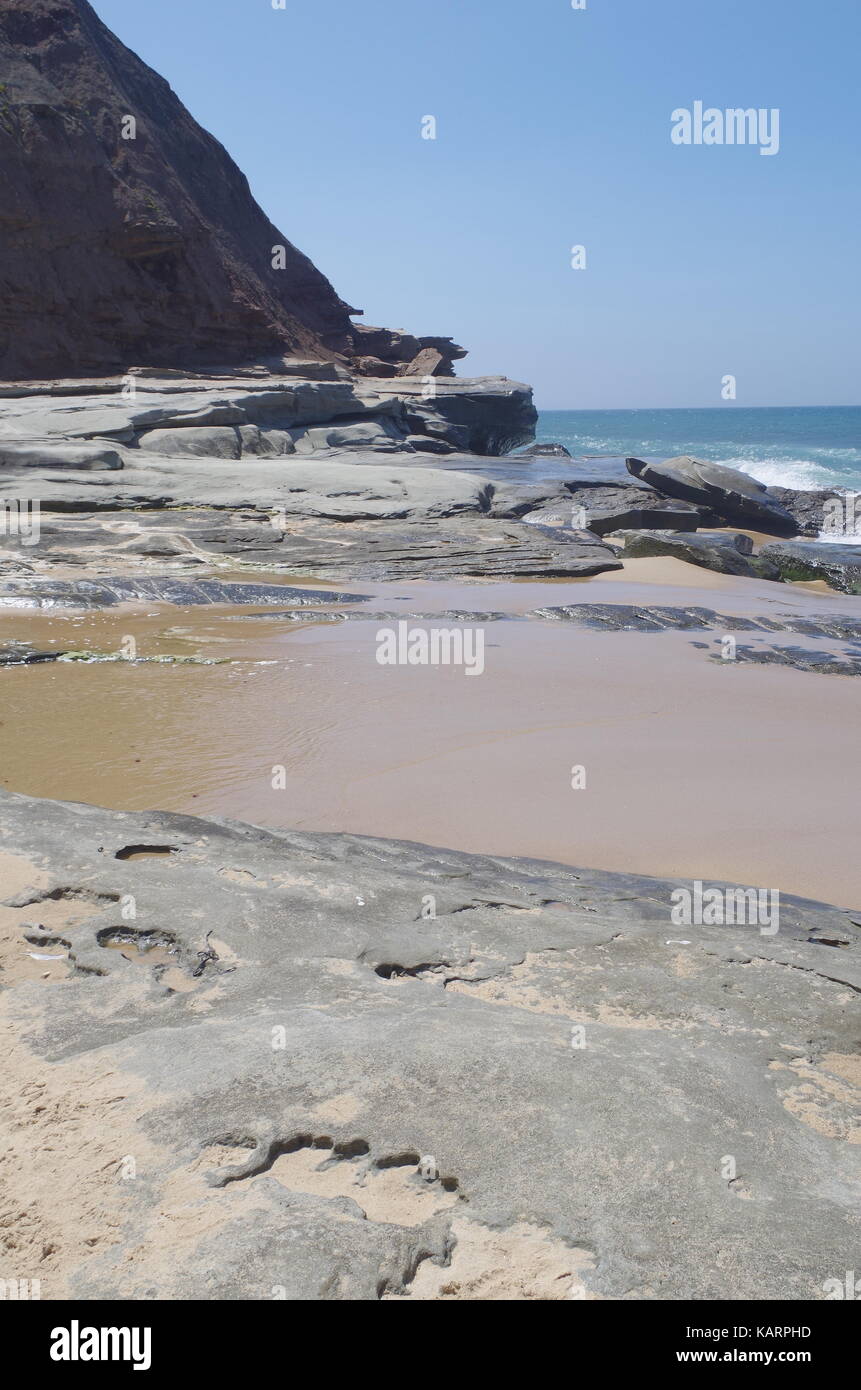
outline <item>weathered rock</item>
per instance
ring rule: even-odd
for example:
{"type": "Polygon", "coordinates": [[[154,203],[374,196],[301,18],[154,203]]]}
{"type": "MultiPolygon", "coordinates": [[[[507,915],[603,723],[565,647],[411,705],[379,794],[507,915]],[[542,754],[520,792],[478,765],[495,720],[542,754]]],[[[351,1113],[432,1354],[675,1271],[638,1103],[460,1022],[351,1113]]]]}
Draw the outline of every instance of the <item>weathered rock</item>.
{"type": "Polygon", "coordinates": [[[165,366],[277,358],[286,352],[313,360],[356,359],[360,371],[369,355],[388,363],[434,353],[434,371],[448,372],[465,351],[447,338],[418,338],[352,324],[355,313],[311,262],[269,221],[252,196],[246,179],[220,144],[195,122],[168,85],[109,31],[85,0],[4,0],[0,14],[0,61],[4,78],[0,108],[0,173],[4,190],[0,219],[0,377],[20,378],[124,369],[128,363],[165,366]]]}
{"type": "Polygon", "coordinates": [[[367,450],[390,453],[402,452],[409,447],[404,431],[391,418],[385,417],[354,420],[347,418],[332,424],[306,427],[291,432],[296,453],[301,454],[332,450],[367,450]]]}
{"type": "Polygon", "coordinates": [[[137,507],[158,508],[172,506],[240,509],[250,507],[266,513],[276,509],[286,515],[336,517],[341,519],[439,517],[466,511],[487,512],[493,485],[481,477],[453,470],[445,472],[421,465],[410,466],[406,455],[398,454],[391,464],[382,464],[379,451],[357,451],[314,459],[263,457],[243,459],[241,466],[230,460],[147,455],[137,450],[126,453],[126,465],[121,471],[95,474],[31,472],[22,495],[20,481],[0,471],[0,500],[24,496],[39,503],[44,511],[124,510],[137,507]]]}
{"type": "Polygon", "coordinates": [[[531,523],[554,525],[571,524],[576,505],[570,492],[557,482],[549,481],[543,484],[504,483],[496,485],[491,504],[492,515],[501,517],[529,519],[531,523]],[[546,522],[539,521],[541,517],[547,517],[546,522]]]}
{"type": "Polygon", "coordinates": [[[775,566],[785,581],[807,581],[824,580],[833,588],[851,594],[861,594],[861,544],[848,544],[795,541],[767,544],[760,552],[761,558],[775,566]]]}
{"type": "Polygon", "coordinates": [[[404,364],[397,369],[397,376],[418,377],[431,376],[437,373],[441,375],[445,373],[446,364],[442,354],[433,348],[423,348],[410,363],[404,364]]]}
{"type": "Polygon", "coordinates": [[[712,659],[727,664],[779,665],[814,674],[829,674],[847,676],[861,676],[861,649],[839,653],[794,646],[780,646],[768,645],[749,647],[739,645],[735,650],[731,664],[726,662],[720,653],[712,653],[712,659]]]}
{"type": "MultiPolygon", "coordinates": [[[[211,514],[180,511],[152,516],[155,531],[149,529],[150,518],[121,513],[118,528],[114,514],[96,514],[87,520],[75,515],[67,531],[58,517],[45,522],[38,551],[42,563],[84,564],[97,561],[100,575],[122,566],[128,571],[132,556],[176,554],[175,568],[228,554],[286,574],[318,577],[324,580],[542,576],[585,576],[622,568],[616,553],[590,533],[557,531],[461,512],[434,520],[429,506],[458,507],[451,491],[430,497],[420,519],[386,520],[400,505],[393,494],[375,504],[344,496],[341,514],[337,495],[314,498],[299,493],[285,531],[277,515],[271,521],[227,512],[222,519],[211,514]],[[324,516],[355,516],[363,506],[373,519],[326,521],[324,516]],[[170,538],[163,547],[159,541],[166,531],[170,538]]],[[[8,582],[0,585],[0,606],[50,603],[65,592],[62,583],[39,574],[21,576],[13,560],[8,582]]],[[[127,583],[142,583],[142,597],[156,597],[147,587],[153,576],[148,572],[135,579],[135,566],[127,583]]],[[[27,552],[7,538],[6,552],[16,557],[27,552]]],[[[158,582],[193,585],[180,576],[175,579],[159,578],[158,582]]],[[[480,479],[470,479],[470,485],[485,486],[480,479]]]]}
{"type": "Polygon", "coordinates": [[[516,457],[525,458],[545,457],[572,458],[570,452],[563,444],[556,442],[536,442],[519,453],[516,457]]]}
{"type": "Polygon", "coordinates": [[[83,456],[84,441],[93,440],[122,443],[145,452],[203,457],[235,457],[237,431],[242,454],[263,455],[291,452],[293,445],[284,432],[305,440],[309,429],[333,431],[331,444],[324,433],[314,436],[313,448],[375,448],[412,450],[406,436],[420,433],[462,452],[498,453],[531,434],[535,417],[531,389],[504,379],[488,378],[434,384],[435,397],[426,397],[427,386],[406,377],[389,389],[383,381],[297,379],[269,376],[252,381],[180,376],[177,372],[170,377],[146,378],[131,392],[114,378],[107,389],[81,390],[16,390],[0,419],[0,464],[38,467],[41,454],[54,467],[102,466],[95,452],[83,456]]]}
{"type": "Polygon", "coordinates": [[[151,578],[108,577],[98,580],[79,579],[69,580],[42,579],[25,582],[0,581],[0,609],[35,608],[46,609],[65,608],[100,609],[127,602],[142,600],[175,604],[181,606],[290,604],[295,607],[323,606],[364,601],[368,595],[338,593],[328,590],[304,590],[282,585],[227,582],[213,579],[185,580],[171,576],[151,578]]]}
{"type": "Polygon", "coordinates": [[[250,194],[247,181],[221,146],[194,121],[165,82],[119,42],[84,0],[4,0],[0,21],[0,50],[4,75],[0,162],[5,193],[0,221],[2,280],[0,319],[0,375],[17,377],[108,369],[134,360],[148,364],[237,360],[285,348],[319,358],[351,351],[351,310],[314,266],[269,222],[250,194]],[[136,138],[123,138],[125,115],[137,121],[136,138]],[[274,247],[283,247],[283,269],[273,269],[274,247]]]}
{"type": "Polygon", "coordinates": [[[0,667],[5,666],[39,664],[56,660],[58,653],[50,650],[42,650],[35,648],[30,644],[18,641],[7,641],[0,644],[0,667]]]}
{"type": "MultiPolygon", "coordinates": [[[[860,986],[857,915],[782,895],[776,934],[745,925],[674,927],[670,916],[678,883],[357,837],[277,831],[158,812],[132,814],[0,794],[3,852],[33,859],[47,879],[11,900],[24,925],[45,899],[91,903],[91,915],[62,929],[67,978],[16,985],[3,994],[7,1018],[41,1059],[39,1106],[50,1106],[52,1125],[11,1127],[5,1150],[11,1177],[26,1169],[30,1220],[55,1196],[68,1114],[77,1133],[105,1094],[115,1153],[147,1156],[136,1183],[88,1183],[85,1208],[92,1229],[111,1229],[113,1239],[66,1263],[71,1298],[268,1299],[280,1288],[288,1298],[374,1301],[446,1286],[473,1297],[655,1299],[821,1300],[825,1281],[844,1268],[855,1235],[851,1095],[840,1068],[855,1057],[857,1039],[846,1001],[860,986]],[[739,1163],[733,1180],[720,1175],[728,1146],[739,1163]],[[135,901],[137,920],[123,921],[118,904],[135,901]],[[429,1183],[417,1171],[424,1155],[434,1157],[429,1183]],[[154,945],[169,958],[148,964],[154,945]],[[184,1238],[164,1250],[179,1224],[184,1238]],[[575,1025],[587,1045],[572,1046],[575,1025]]],[[[51,1258],[40,1267],[43,1298],[56,1296],[51,1258]]]]}
{"type": "Polygon", "coordinates": [[[393,378],[398,375],[398,369],[395,364],[385,362],[379,358],[367,356],[354,357],[352,365],[360,374],[380,378],[393,378]]]}
{"type": "Polygon", "coordinates": [[[632,458],[626,460],[628,471],[662,494],[682,499],[710,509],[720,518],[732,524],[754,527],[770,534],[791,535],[797,530],[794,519],[759,482],[738,470],[680,455],[659,463],[632,458]]]}
{"type": "Polygon", "coordinates": [[[122,459],[117,450],[106,446],[82,444],[59,444],[47,441],[36,443],[16,443],[4,440],[0,444],[0,469],[15,475],[19,470],[53,468],[90,471],[122,469],[122,459]]]}
{"type": "Polygon", "coordinates": [[[857,494],[848,493],[843,489],[798,490],[779,487],[770,487],[769,492],[794,519],[799,535],[816,539],[824,531],[831,531],[837,534],[857,534],[861,520],[861,507],[856,503],[857,494]]]}
{"type": "Polygon", "coordinates": [[[771,633],[786,632],[861,643],[861,620],[838,614],[824,615],[813,619],[792,614],[745,616],[721,614],[701,606],[672,607],[617,604],[571,604],[533,610],[529,616],[574,624],[596,630],[613,631],[631,630],[640,632],[672,630],[714,629],[726,632],[742,631],[771,633]]]}
{"type": "Polygon", "coordinates": [[[601,487],[597,488],[577,488],[572,498],[572,506],[584,525],[600,536],[620,529],[647,530],[695,531],[707,514],[704,508],[680,501],[670,502],[653,492],[638,488],[601,487]]]}
{"type": "Polygon", "coordinates": [[[139,447],[147,453],[156,453],[177,458],[187,455],[194,457],[207,457],[225,459],[239,459],[242,452],[241,438],[236,426],[225,425],[221,426],[153,429],[140,436],[139,447]]]}
{"type": "MultiPolygon", "coordinates": [[[[407,421],[414,432],[435,433],[426,427],[431,422],[442,428],[441,436],[458,448],[482,455],[502,455],[533,438],[537,417],[530,387],[499,377],[463,379],[435,378],[431,388],[418,378],[398,377],[395,388],[396,396],[405,404],[407,421]],[[445,426],[459,427],[459,433],[454,437],[445,426]]],[[[392,393],[392,384],[385,382],[364,382],[356,381],[356,394],[367,401],[367,390],[373,393],[372,399],[392,393]]]]}
{"type": "Polygon", "coordinates": [[[672,557],[720,573],[751,577],[762,577],[748,558],[752,554],[753,544],[748,536],[715,532],[702,532],[680,535],[669,532],[641,530],[620,533],[625,542],[623,555],[628,559],[662,556],[672,557]]]}
{"type": "Polygon", "coordinates": [[[416,452],[440,455],[450,455],[456,452],[455,447],[444,439],[421,434],[411,434],[406,437],[404,444],[416,452]]]}
{"type": "Polygon", "coordinates": [[[375,362],[383,362],[385,376],[407,374],[453,376],[453,362],[467,356],[466,350],[453,342],[452,338],[427,336],[418,338],[410,334],[355,323],[352,327],[352,343],[358,369],[371,376],[376,375],[375,362]],[[421,357],[422,363],[417,374],[409,370],[421,357]]]}
{"type": "Polygon", "coordinates": [[[154,431],[252,425],[268,428],[290,428],[362,415],[375,416],[400,412],[400,403],[391,396],[386,400],[371,392],[360,398],[349,381],[312,381],[268,379],[257,384],[195,383],[193,389],[152,389],[135,391],[134,396],[121,394],[25,396],[9,402],[0,420],[0,441],[14,443],[19,439],[52,441],[106,438],[147,447],[147,434],[154,431]]]}

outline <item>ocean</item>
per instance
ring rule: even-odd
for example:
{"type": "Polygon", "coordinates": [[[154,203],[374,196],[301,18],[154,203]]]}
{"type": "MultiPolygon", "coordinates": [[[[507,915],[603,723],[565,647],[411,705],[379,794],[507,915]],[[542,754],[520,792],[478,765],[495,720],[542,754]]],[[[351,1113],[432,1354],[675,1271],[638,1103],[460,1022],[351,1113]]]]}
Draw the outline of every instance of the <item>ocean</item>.
{"type": "Polygon", "coordinates": [[[727,405],[721,408],[696,409],[540,411],[536,440],[562,442],[576,458],[591,455],[667,457],[686,454],[741,469],[765,484],[807,490],[835,487],[861,492],[861,406],[825,407],[748,408],[727,405]]]}

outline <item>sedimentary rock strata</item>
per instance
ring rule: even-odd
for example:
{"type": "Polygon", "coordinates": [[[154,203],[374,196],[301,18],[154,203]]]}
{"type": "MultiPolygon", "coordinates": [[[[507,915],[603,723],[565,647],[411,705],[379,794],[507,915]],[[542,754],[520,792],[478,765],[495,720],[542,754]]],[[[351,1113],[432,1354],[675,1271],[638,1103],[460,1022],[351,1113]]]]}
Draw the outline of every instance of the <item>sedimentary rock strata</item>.
{"type": "Polygon", "coordinates": [[[0,10],[0,168],[4,192],[0,222],[0,378],[108,371],[131,362],[167,366],[243,361],[288,352],[319,361],[349,362],[355,370],[373,375],[449,375],[465,350],[446,337],[421,337],[353,324],[354,310],[265,214],[252,197],[247,180],[222,146],[195,121],[165,81],[119,41],[84,0],[4,0],[0,10]]]}
{"type": "Polygon", "coordinates": [[[853,1242],[851,1075],[856,1043],[847,1007],[861,986],[856,915],[798,899],[781,899],[779,932],[765,935],[754,926],[674,926],[672,882],[341,835],[290,833],[161,813],[129,814],[0,794],[0,826],[5,883],[0,990],[13,1063],[33,1078],[22,1103],[3,1119],[9,1202],[27,1195],[28,1221],[20,1248],[41,1251],[42,1296],[225,1298],[375,1299],[412,1296],[505,1297],[514,1263],[519,1297],[816,1299],[853,1242]],[[56,1127],[73,1108],[79,1141],[72,1154],[57,1148],[56,1127]],[[176,1234],[164,1249],[164,1221],[176,1234]]]}

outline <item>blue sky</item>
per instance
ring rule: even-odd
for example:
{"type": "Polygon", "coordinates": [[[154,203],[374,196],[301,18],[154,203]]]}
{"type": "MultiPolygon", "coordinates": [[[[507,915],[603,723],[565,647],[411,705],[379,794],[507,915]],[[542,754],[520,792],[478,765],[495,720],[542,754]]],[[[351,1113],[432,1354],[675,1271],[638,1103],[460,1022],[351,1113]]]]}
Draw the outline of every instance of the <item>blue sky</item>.
{"type": "Polygon", "coordinates": [[[738,405],[859,404],[859,230],[861,215],[857,66],[861,24],[859,0],[587,0],[583,11],[562,0],[290,0],[282,11],[263,0],[95,0],[96,11],[124,42],[165,76],[198,120],[228,147],[269,215],[373,324],[452,336],[471,350],[460,372],[504,375],[531,382],[544,409],[722,405],[721,379],[736,376],[738,405]],[[780,151],[770,158],[749,146],[677,146],[671,142],[671,113],[698,100],[716,108],[780,108],[780,151]],[[570,269],[573,245],[586,246],[586,270],[570,269]],[[436,116],[437,139],[421,139],[421,120],[436,116]]]}

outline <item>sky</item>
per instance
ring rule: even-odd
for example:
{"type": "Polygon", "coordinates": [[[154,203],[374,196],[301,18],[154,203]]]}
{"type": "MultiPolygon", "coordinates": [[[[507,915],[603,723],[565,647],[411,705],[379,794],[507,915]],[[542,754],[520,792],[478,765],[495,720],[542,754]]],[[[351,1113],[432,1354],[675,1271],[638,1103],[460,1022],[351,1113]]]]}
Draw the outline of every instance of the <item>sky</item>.
{"type": "Polygon", "coordinates": [[[501,374],[533,384],[540,409],[860,404],[858,330],[861,305],[858,57],[861,19],[859,0],[587,0],[579,10],[568,0],[288,0],[281,10],[270,0],[95,0],[94,9],[122,40],[168,80],[195,117],[229,149],[272,221],[319,267],[369,324],[453,337],[471,351],[459,374],[501,374]],[[779,150],[769,156],[756,144],[677,144],[672,113],[703,108],[779,110],[779,150]],[[436,122],[435,140],[421,135],[430,115],[436,122]]]}

